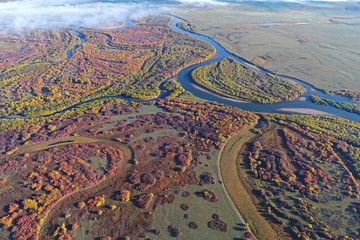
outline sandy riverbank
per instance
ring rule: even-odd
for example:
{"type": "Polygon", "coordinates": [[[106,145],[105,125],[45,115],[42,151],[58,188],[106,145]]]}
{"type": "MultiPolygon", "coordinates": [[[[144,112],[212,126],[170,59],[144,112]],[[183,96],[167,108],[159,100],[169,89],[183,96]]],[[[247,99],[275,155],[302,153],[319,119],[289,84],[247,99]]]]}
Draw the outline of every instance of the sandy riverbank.
{"type": "Polygon", "coordinates": [[[223,96],[219,94],[217,94],[204,88],[199,86],[199,85],[192,83],[191,84],[192,86],[198,90],[199,90],[213,96],[215,96],[219,98],[234,102],[241,103],[251,103],[249,102],[240,100],[227,97],[223,96]]]}
{"type": "Polygon", "coordinates": [[[319,115],[330,116],[334,116],[336,115],[327,112],[315,109],[307,108],[278,108],[280,109],[276,109],[276,111],[292,113],[306,114],[309,115],[319,115]]]}

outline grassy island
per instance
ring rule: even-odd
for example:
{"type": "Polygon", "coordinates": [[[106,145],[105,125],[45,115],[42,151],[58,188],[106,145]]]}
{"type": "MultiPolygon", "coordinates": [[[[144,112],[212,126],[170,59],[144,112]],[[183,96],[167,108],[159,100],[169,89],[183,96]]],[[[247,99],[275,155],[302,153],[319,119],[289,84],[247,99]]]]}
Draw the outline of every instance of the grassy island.
{"type": "Polygon", "coordinates": [[[293,100],[297,98],[302,94],[303,90],[300,86],[269,74],[264,74],[256,72],[256,71],[237,62],[231,58],[226,58],[220,61],[198,68],[192,72],[192,77],[196,83],[212,91],[230,98],[238,99],[251,102],[262,103],[269,103],[293,100]]]}
{"type": "Polygon", "coordinates": [[[358,104],[353,104],[346,102],[340,102],[324,98],[315,96],[316,95],[312,95],[311,94],[310,99],[314,104],[321,105],[329,105],[336,108],[344,110],[348,112],[359,114],[360,114],[360,105],[358,104]]]}

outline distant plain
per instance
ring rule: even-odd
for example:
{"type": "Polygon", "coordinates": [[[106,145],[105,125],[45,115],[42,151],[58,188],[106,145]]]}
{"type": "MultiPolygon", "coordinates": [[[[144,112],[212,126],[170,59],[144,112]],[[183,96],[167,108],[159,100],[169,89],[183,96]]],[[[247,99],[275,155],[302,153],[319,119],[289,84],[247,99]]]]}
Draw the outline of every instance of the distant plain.
{"type": "Polygon", "coordinates": [[[359,40],[360,34],[360,18],[359,11],[353,11],[359,4],[355,2],[328,3],[324,2],[300,3],[292,3],[280,2],[276,3],[262,2],[232,3],[222,6],[216,6],[194,10],[183,6],[176,11],[177,15],[187,20],[196,26],[197,32],[211,37],[229,51],[243,58],[273,71],[278,74],[283,74],[298,78],[307,82],[318,88],[331,90],[350,89],[360,92],[360,83],[359,79],[360,71],[360,44],[359,40]]]}

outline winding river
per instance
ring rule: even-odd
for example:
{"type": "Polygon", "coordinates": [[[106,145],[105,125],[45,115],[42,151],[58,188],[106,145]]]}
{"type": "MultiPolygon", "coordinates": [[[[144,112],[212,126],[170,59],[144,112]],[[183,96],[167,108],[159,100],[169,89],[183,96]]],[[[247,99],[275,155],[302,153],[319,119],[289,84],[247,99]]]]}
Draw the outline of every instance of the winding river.
{"type": "Polygon", "coordinates": [[[269,104],[247,103],[224,97],[206,90],[202,88],[192,80],[190,73],[197,68],[220,60],[227,57],[230,57],[243,64],[255,70],[264,74],[270,73],[274,75],[271,71],[257,67],[251,63],[244,60],[235,55],[231,54],[216,42],[208,37],[198,34],[185,31],[177,27],[177,23],[183,21],[182,19],[172,16],[173,20],[170,25],[171,28],[181,33],[187,34],[205,41],[212,45],[216,50],[216,56],[204,62],[191,66],[180,71],[178,75],[178,81],[180,82],[184,89],[190,92],[196,96],[207,100],[229,105],[250,111],[257,112],[279,113],[290,112],[294,109],[301,109],[306,108],[324,112],[358,122],[360,122],[360,116],[356,114],[347,112],[330,106],[316,105],[309,100],[309,96],[313,95],[336,101],[345,102],[352,102],[344,97],[326,94],[307,83],[301,80],[291,77],[283,75],[277,75],[290,81],[294,81],[300,84],[305,88],[305,92],[301,97],[301,99],[307,98],[304,100],[298,100],[269,104]],[[284,112],[280,110],[284,108],[284,112]]]}
{"type": "Polygon", "coordinates": [[[80,31],[72,30],[71,30],[81,41],[81,43],[76,45],[70,50],[67,53],[67,59],[68,61],[71,57],[72,59],[73,52],[77,51],[75,50],[82,46],[82,44],[86,42],[85,37],[80,31]]]}
{"type": "MultiPolygon", "coordinates": [[[[300,112],[304,109],[323,112],[326,115],[339,116],[360,123],[360,116],[356,114],[347,112],[330,106],[316,105],[309,100],[309,96],[313,95],[336,101],[345,102],[352,102],[344,97],[326,94],[302,80],[288,76],[282,75],[278,75],[278,76],[302,85],[305,89],[304,94],[298,100],[267,104],[263,104],[243,102],[222,96],[207,90],[195,83],[191,77],[191,72],[197,68],[218,61],[227,57],[231,57],[242,64],[264,74],[275,74],[272,72],[254,65],[235,55],[230,53],[216,42],[208,37],[199,34],[188,32],[177,27],[177,23],[184,21],[184,20],[172,15],[172,20],[170,27],[176,31],[201,39],[212,45],[216,50],[215,56],[208,60],[188,67],[181,70],[177,76],[179,81],[185,90],[200,98],[219,103],[228,105],[249,111],[257,112],[280,113],[288,113],[297,112],[296,108],[300,112]]],[[[86,40],[83,34],[78,31],[72,30],[81,41],[82,42],[67,52],[68,60],[72,57],[74,51],[80,47],[86,40]]],[[[135,100],[125,98],[120,96],[114,97],[100,97],[75,104],[59,112],[65,112],[85,103],[105,98],[117,98],[139,102],[135,100]]],[[[126,21],[124,26],[117,28],[112,28],[117,30],[126,28],[135,25],[135,23],[126,21]]],[[[111,36],[107,35],[106,44],[111,43],[111,36]]],[[[164,98],[167,94],[162,91],[158,98],[164,98]]],[[[10,116],[4,118],[18,118],[18,116],[10,116]]],[[[164,84],[163,82],[160,86],[160,90],[164,84]]],[[[52,115],[58,113],[58,112],[47,115],[46,116],[52,115]]]]}

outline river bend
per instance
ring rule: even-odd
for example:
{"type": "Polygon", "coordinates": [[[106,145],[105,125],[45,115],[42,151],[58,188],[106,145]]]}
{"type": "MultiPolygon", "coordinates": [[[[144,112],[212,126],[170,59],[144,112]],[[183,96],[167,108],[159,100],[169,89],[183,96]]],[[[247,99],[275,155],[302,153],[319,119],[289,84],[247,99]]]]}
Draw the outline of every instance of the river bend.
{"type": "Polygon", "coordinates": [[[269,104],[247,103],[240,102],[233,99],[227,98],[209,91],[205,90],[196,83],[195,83],[191,77],[191,72],[197,68],[223,59],[227,57],[231,57],[240,63],[257,71],[264,74],[270,73],[275,75],[273,72],[256,66],[235,55],[230,53],[216,42],[208,37],[199,34],[188,32],[177,27],[177,23],[185,21],[174,16],[171,16],[173,20],[170,25],[171,28],[181,33],[187,34],[205,41],[213,46],[216,50],[216,55],[210,59],[201,63],[190,66],[180,71],[178,75],[178,80],[186,91],[190,92],[196,96],[207,100],[240,108],[244,110],[256,112],[285,113],[278,109],[300,109],[305,108],[317,110],[341,117],[358,122],[360,122],[360,116],[356,114],[347,112],[346,111],[329,106],[319,105],[314,104],[309,100],[309,96],[313,95],[336,101],[345,102],[352,102],[344,97],[326,94],[307,83],[299,79],[284,75],[277,75],[290,81],[294,81],[301,85],[305,88],[305,92],[301,97],[306,100],[296,100],[269,104]]]}
{"type": "MultiPolygon", "coordinates": [[[[243,102],[222,96],[205,89],[193,81],[191,77],[191,72],[196,68],[219,61],[227,57],[231,57],[240,63],[257,71],[264,74],[275,74],[268,70],[259,67],[235,55],[230,53],[219,44],[213,40],[206,36],[186,31],[177,27],[177,23],[184,21],[184,20],[174,16],[169,16],[173,18],[170,26],[173,30],[201,39],[214,47],[216,51],[215,55],[210,59],[201,63],[195,64],[181,70],[177,76],[179,82],[185,90],[200,98],[219,103],[237,107],[244,110],[256,112],[279,113],[285,113],[280,109],[285,109],[285,112],[291,113],[291,110],[304,108],[327,113],[331,115],[342,117],[360,123],[360,116],[356,114],[347,112],[346,111],[329,106],[319,105],[314,104],[309,100],[309,96],[313,95],[336,101],[345,102],[352,102],[348,99],[340,96],[326,94],[307,83],[299,79],[284,75],[277,75],[290,81],[294,81],[301,85],[305,88],[305,93],[301,96],[302,100],[296,99],[298,100],[267,104],[251,103],[243,102]]],[[[67,111],[86,103],[106,98],[117,98],[139,102],[144,102],[119,96],[113,97],[100,97],[75,104],[60,111],[45,116],[48,116],[67,111]]],[[[81,41],[82,42],[67,52],[67,56],[69,60],[75,51],[84,43],[86,42],[84,35],[79,31],[72,30],[81,41]]],[[[120,30],[137,24],[126,21],[124,26],[113,29],[120,30]]],[[[164,98],[167,94],[162,91],[158,99],[164,98]]],[[[9,116],[1,118],[25,118],[20,116],[9,116]]],[[[112,39],[109,35],[105,43],[110,43],[112,39]]],[[[160,90],[164,84],[163,82],[160,86],[160,90]]]]}

